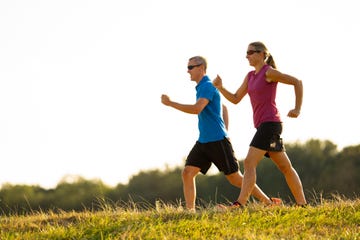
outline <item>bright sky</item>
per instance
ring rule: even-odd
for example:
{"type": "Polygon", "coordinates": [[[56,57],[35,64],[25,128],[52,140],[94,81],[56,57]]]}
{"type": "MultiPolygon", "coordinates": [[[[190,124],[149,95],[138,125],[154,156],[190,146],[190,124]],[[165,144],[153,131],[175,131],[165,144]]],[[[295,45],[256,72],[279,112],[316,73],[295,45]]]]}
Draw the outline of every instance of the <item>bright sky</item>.
{"type": "MultiPolygon", "coordinates": [[[[0,183],[27,184],[37,184],[46,187],[54,187],[67,174],[83,176],[87,179],[99,179],[113,187],[118,183],[127,183],[128,178],[141,170],[162,169],[166,166],[180,166],[198,137],[197,115],[189,115],[164,106],[160,102],[160,95],[165,92],[174,100],[185,103],[195,103],[195,83],[189,80],[186,67],[189,56],[202,55],[208,59],[208,75],[212,78],[220,74],[226,87],[234,92],[239,86],[250,69],[245,54],[248,44],[253,41],[263,41],[276,61],[279,70],[303,80],[304,90],[303,111],[298,119],[288,119],[285,114],[294,106],[295,97],[292,86],[279,85],[277,102],[284,121],[284,143],[299,141],[303,142],[312,138],[333,141],[339,148],[360,143],[360,133],[358,107],[360,101],[358,69],[360,52],[359,17],[356,0],[328,1],[298,0],[250,1],[179,0],[175,1],[159,0],[108,1],[78,0],[50,1],[46,0],[2,0],[0,7],[0,183]]],[[[237,155],[240,159],[244,158],[254,132],[251,107],[247,96],[241,103],[235,106],[223,99],[229,109],[230,119],[230,135],[237,155]]]]}

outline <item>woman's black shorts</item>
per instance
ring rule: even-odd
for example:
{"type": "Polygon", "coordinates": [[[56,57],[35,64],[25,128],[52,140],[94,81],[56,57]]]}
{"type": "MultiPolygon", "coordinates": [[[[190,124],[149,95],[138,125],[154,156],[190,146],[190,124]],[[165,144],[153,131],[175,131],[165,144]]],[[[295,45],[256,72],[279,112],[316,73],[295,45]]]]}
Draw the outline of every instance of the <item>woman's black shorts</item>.
{"type": "MultiPolygon", "coordinates": [[[[250,146],[264,150],[268,152],[270,151],[279,152],[285,151],[285,147],[284,147],[282,139],[280,136],[282,132],[283,127],[281,122],[263,122],[257,129],[257,131],[254,136],[250,144],[250,146]]],[[[267,153],[264,155],[268,157],[268,154],[267,153]]]]}

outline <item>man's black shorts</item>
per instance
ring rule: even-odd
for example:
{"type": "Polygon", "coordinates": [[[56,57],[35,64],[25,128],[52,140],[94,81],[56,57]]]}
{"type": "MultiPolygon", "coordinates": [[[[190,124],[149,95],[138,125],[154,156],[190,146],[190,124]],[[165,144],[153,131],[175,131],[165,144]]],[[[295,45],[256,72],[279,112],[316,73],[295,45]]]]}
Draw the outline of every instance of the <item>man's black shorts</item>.
{"type": "Polygon", "coordinates": [[[190,152],[187,158],[185,166],[188,165],[198,167],[201,169],[201,173],[206,174],[212,163],[214,163],[218,170],[222,172],[226,175],[236,172],[239,170],[238,162],[234,155],[234,153],[231,142],[226,138],[222,140],[213,142],[205,143],[201,143],[197,141],[190,152]]]}

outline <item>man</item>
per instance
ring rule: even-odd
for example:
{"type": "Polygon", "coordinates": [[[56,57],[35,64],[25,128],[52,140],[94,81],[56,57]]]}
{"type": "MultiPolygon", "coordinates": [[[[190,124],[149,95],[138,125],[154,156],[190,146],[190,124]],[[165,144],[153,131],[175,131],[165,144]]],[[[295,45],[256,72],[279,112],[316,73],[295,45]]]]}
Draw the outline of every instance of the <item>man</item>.
{"type": "MultiPolygon", "coordinates": [[[[196,82],[196,100],[195,104],[183,104],[173,101],[166,95],[161,95],[161,100],[164,105],[169,106],[186,113],[198,115],[198,119],[199,137],[189,154],[186,160],[185,166],[182,172],[183,189],[186,204],[186,208],[190,211],[195,211],[196,188],[195,183],[195,178],[198,173],[206,174],[213,162],[219,170],[224,173],[229,182],[240,189],[243,177],[239,170],[238,163],[234,155],[233,149],[229,140],[224,120],[221,114],[222,110],[221,97],[219,92],[213,85],[210,79],[206,74],[207,62],[205,58],[200,56],[196,56],[189,59],[188,66],[188,72],[192,81],[196,82]]],[[[273,198],[271,199],[264,194],[261,189],[256,186],[252,193],[259,200],[268,205],[282,200],[273,198]]]]}

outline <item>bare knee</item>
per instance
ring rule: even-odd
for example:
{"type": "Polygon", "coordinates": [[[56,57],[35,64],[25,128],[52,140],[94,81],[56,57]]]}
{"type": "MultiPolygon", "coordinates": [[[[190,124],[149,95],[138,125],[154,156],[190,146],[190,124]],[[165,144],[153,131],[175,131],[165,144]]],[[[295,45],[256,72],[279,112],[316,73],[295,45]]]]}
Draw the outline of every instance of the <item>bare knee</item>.
{"type": "Polygon", "coordinates": [[[239,187],[241,187],[243,176],[239,173],[241,172],[237,172],[227,175],[226,176],[227,180],[233,185],[239,187]]]}
{"type": "Polygon", "coordinates": [[[182,179],[187,179],[191,177],[190,172],[191,171],[189,171],[185,168],[184,170],[183,168],[182,175],[182,179]]]}
{"type": "Polygon", "coordinates": [[[270,157],[276,165],[281,172],[286,175],[287,174],[292,173],[290,172],[294,171],[294,170],[290,161],[286,154],[287,153],[281,152],[277,152],[273,153],[270,153],[270,157]]]}
{"type": "Polygon", "coordinates": [[[187,166],[183,169],[182,174],[182,179],[185,180],[192,179],[197,175],[200,170],[201,169],[196,168],[196,167],[187,166]]]}
{"type": "Polygon", "coordinates": [[[278,165],[279,170],[285,175],[289,174],[294,171],[294,170],[289,160],[288,162],[287,162],[283,164],[278,165]]]}
{"type": "Polygon", "coordinates": [[[257,149],[251,146],[246,157],[244,161],[244,167],[245,171],[247,170],[251,170],[256,169],[256,167],[261,159],[263,158],[265,151],[257,149]]]}
{"type": "Polygon", "coordinates": [[[244,172],[249,171],[255,170],[257,166],[257,162],[256,162],[252,159],[245,159],[244,162],[244,172]]]}

